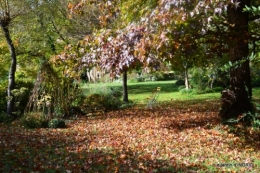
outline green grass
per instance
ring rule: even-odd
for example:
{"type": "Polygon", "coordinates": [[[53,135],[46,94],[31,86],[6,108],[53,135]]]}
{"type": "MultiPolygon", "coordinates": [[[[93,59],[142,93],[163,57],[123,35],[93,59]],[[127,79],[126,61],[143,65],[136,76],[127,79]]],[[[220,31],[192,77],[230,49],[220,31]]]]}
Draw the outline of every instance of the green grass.
{"type": "MultiPolygon", "coordinates": [[[[151,95],[153,90],[157,88],[157,87],[161,87],[161,91],[159,96],[158,99],[159,102],[175,100],[180,100],[201,99],[215,99],[220,98],[220,92],[211,93],[203,94],[196,94],[192,93],[188,94],[183,94],[177,90],[179,86],[175,86],[175,80],[171,81],[160,81],[146,82],[128,83],[128,89],[129,99],[136,103],[143,103],[147,102],[147,100],[151,95]]],[[[91,90],[104,90],[104,88],[109,87],[118,88],[116,89],[122,90],[122,83],[98,83],[94,84],[86,84],[82,86],[82,88],[86,94],[88,92],[91,90]]]]}
{"type": "Polygon", "coordinates": [[[252,93],[253,91],[253,99],[258,99],[256,100],[260,99],[260,88],[253,88],[252,93]]]}
{"type": "MultiPolygon", "coordinates": [[[[128,83],[128,88],[129,100],[133,101],[134,103],[141,104],[145,104],[149,101],[148,100],[152,94],[152,91],[158,87],[161,87],[161,91],[157,101],[160,102],[164,102],[178,100],[213,100],[220,99],[221,95],[221,92],[216,92],[200,94],[193,93],[185,94],[181,93],[178,89],[180,87],[175,85],[176,80],[171,80],[173,81],[154,81],[144,82],[128,83]]],[[[112,82],[114,83],[96,83],[86,84],[82,85],[82,88],[85,93],[87,93],[90,91],[103,91],[110,88],[111,87],[122,91],[122,83],[116,82],[112,82]]],[[[260,88],[254,88],[253,91],[253,99],[258,100],[260,99],[260,88]]]]}

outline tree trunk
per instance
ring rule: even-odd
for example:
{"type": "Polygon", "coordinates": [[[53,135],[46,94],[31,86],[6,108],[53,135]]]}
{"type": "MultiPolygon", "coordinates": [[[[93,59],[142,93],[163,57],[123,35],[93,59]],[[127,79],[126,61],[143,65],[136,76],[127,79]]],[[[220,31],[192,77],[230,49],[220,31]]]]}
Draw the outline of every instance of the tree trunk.
{"type": "Polygon", "coordinates": [[[10,92],[14,89],[15,85],[15,76],[17,60],[16,59],[15,47],[14,47],[9,31],[8,24],[1,24],[1,28],[3,32],[8,45],[11,56],[11,65],[9,71],[8,81],[9,81],[7,92],[7,112],[6,110],[7,115],[11,116],[13,115],[14,107],[14,101],[13,94],[10,92]]]}
{"type": "Polygon", "coordinates": [[[185,85],[185,87],[188,91],[189,87],[190,89],[189,84],[188,73],[188,69],[186,66],[184,69],[185,85]]]}
{"type": "Polygon", "coordinates": [[[215,77],[212,77],[212,79],[210,83],[210,89],[212,90],[213,89],[213,85],[215,80],[215,77]]]}
{"type": "Polygon", "coordinates": [[[221,101],[222,99],[222,107],[220,115],[223,119],[236,118],[240,115],[251,110],[251,103],[252,91],[251,82],[249,60],[245,58],[247,58],[249,54],[248,40],[247,36],[248,34],[248,30],[249,14],[242,11],[246,4],[248,7],[250,4],[250,0],[239,0],[240,3],[238,7],[231,5],[228,6],[227,15],[228,13],[228,22],[230,25],[230,31],[228,37],[231,41],[228,43],[229,49],[229,59],[233,64],[238,62],[242,64],[237,67],[231,67],[230,72],[230,90],[226,90],[222,92],[221,101]]]}
{"type": "Polygon", "coordinates": [[[127,71],[126,69],[123,73],[123,101],[127,103],[129,102],[128,97],[127,81],[127,71]]]}

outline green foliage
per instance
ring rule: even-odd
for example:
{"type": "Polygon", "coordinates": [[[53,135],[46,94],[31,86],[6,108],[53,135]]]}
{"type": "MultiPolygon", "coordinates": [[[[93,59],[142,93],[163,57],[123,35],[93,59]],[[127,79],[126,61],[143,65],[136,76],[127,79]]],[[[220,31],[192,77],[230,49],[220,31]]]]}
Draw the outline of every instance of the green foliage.
{"type": "Polygon", "coordinates": [[[260,87],[260,76],[259,78],[260,74],[259,66],[260,58],[260,53],[256,56],[252,56],[254,57],[250,59],[251,61],[251,79],[252,87],[260,87]]]}
{"type": "MultiPolygon", "coordinates": [[[[260,130],[260,119],[257,119],[252,122],[252,127],[255,128],[259,128],[260,130]]],[[[258,117],[259,117],[259,116],[258,115],[258,117]]]]}
{"type": "MultiPolygon", "coordinates": [[[[31,81],[19,80],[19,78],[16,82],[16,86],[14,90],[12,90],[12,93],[14,97],[15,105],[14,114],[17,116],[21,116],[23,113],[26,107],[28,100],[29,100],[30,92],[33,87],[33,82],[31,81]]],[[[6,111],[6,103],[7,105],[6,99],[7,93],[6,95],[7,85],[7,81],[0,83],[0,111],[6,111]]]]}
{"type": "Polygon", "coordinates": [[[66,124],[65,126],[65,121],[64,120],[55,118],[56,119],[51,119],[48,123],[48,127],[51,128],[65,128],[66,124]]]}
{"type": "Polygon", "coordinates": [[[120,109],[126,109],[134,106],[136,104],[134,102],[130,100],[129,102],[123,102],[120,107],[120,109]]]}
{"type": "Polygon", "coordinates": [[[208,78],[206,74],[206,71],[204,69],[200,68],[194,68],[193,71],[191,80],[191,84],[195,87],[197,91],[202,91],[206,89],[208,85],[208,78]]]}
{"type": "Polygon", "coordinates": [[[47,119],[46,121],[45,115],[41,112],[32,112],[28,113],[24,114],[24,115],[20,120],[23,126],[27,128],[37,128],[44,127],[46,123],[47,119]]]}
{"type": "Polygon", "coordinates": [[[137,78],[130,79],[129,78],[128,83],[134,83],[141,82],[145,81],[144,77],[135,77],[137,78]]]}
{"type": "Polygon", "coordinates": [[[123,0],[121,4],[121,9],[122,17],[121,21],[125,22],[129,23],[127,22],[137,21],[148,12],[152,9],[156,7],[158,0],[137,0],[133,1],[131,0],[123,0]]]}
{"type": "Polygon", "coordinates": [[[6,95],[7,86],[7,84],[8,86],[7,81],[3,82],[0,82],[0,112],[5,111],[6,111],[7,100],[6,99],[7,93],[6,95]]]}
{"type": "Polygon", "coordinates": [[[14,119],[10,116],[9,116],[4,112],[0,112],[0,123],[8,123],[12,121],[14,119]]]}
{"type": "Polygon", "coordinates": [[[185,86],[185,81],[182,79],[180,79],[175,82],[175,86],[182,86],[182,88],[184,84],[185,86]]]}
{"type": "Polygon", "coordinates": [[[17,116],[21,116],[23,114],[29,100],[30,95],[32,88],[33,90],[34,82],[32,81],[18,79],[16,82],[16,89],[12,90],[12,94],[14,95],[15,105],[15,115],[17,116]]]}
{"type": "Polygon", "coordinates": [[[249,12],[255,15],[256,15],[260,14],[260,6],[256,7],[257,6],[250,6],[252,7],[245,6],[245,8],[243,9],[245,12],[249,12]]]}
{"type": "Polygon", "coordinates": [[[255,103],[254,106],[254,110],[251,112],[245,113],[241,116],[240,116],[236,119],[230,119],[225,122],[230,123],[236,123],[234,124],[241,122],[247,125],[249,125],[253,127],[254,128],[259,128],[260,130],[260,115],[259,113],[260,109],[260,105],[257,103],[255,103]]]}
{"type": "Polygon", "coordinates": [[[98,89],[97,88],[89,93],[87,97],[84,100],[84,102],[82,108],[84,112],[88,113],[88,112],[105,111],[116,110],[120,108],[122,106],[123,102],[120,100],[122,95],[122,92],[115,88],[104,88],[106,87],[98,89]]]}
{"type": "Polygon", "coordinates": [[[252,124],[252,127],[257,128],[259,128],[260,130],[260,113],[259,115],[260,108],[260,104],[256,103],[255,104],[255,112],[251,113],[249,113],[248,117],[249,115],[250,119],[252,124]]]}
{"type": "Polygon", "coordinates": [[[212,88],[212,89],[207,87],[205,90],[205,93],[209,93],[220,92],[223,90],[223,87],[216,87],[212,88]]]}
{"type": "Polygon", "coordinates": [[[40,128],[44,127],[53,128],[64,128],[65,126],[65,121],[61,119],[56,118],[48,121],[48,120],[45,113],[44,115],[42,112],[29,112],[31,113],[26,113],[20,120],[23,126],[27,128],[40,128]]]}
{"type": "Polygon", "coordinates": [[[157,71],[152,74],[154,78],[155,81],[162,81],[169,80],[173,80],[173,76],[170,75],[172,74],[165,73],[161,71],[157,71]]]}
{"type": "Polygon", "coordinates": [[[183,94],[192,94],[194,90],[192,89],[188,89],[184,88],[180,90],[180,93],[183,94]]]}

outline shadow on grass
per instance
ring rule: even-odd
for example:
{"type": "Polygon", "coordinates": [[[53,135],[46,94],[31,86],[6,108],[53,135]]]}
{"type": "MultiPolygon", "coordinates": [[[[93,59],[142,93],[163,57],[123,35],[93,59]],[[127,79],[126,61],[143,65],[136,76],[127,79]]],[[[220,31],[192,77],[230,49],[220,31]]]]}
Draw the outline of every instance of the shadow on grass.
{"type": "Polygon", "coordinates": [[[162,93],[166,93],[177,92],[178,90],[178,86],[177,86],[173,83],[155,83],[157,82],[153,83],[145,84],[137,85],[139,84],[135,85],[129,85],[128,88],[128,92],[132,94],[139,94],[150,93],[155,89],[158,87],[161,87],[161,91],[162,93]]]}
{"type": "MultiPolygon", "coordinates": [[[[131,94],[142,94],[149,93],[149,94],[155,89],[158,87],[161,87],[161,92],[166,93],[177,92],[179,86],[177,86],[171,81],[167,82],[169,83],[165,82],[148,82],[132,83],[128,84],[128,93],[131,94]]],[[[97,83],[94,88],[115,88],[113,89],[122,91],[122,84],[121,84],[117,86],[111,86],[107,85],[107,86],[103,84],[99,86],[97,83]]],[[[83,89],[86,92],[88,92],[92,86],[89,89],[88,87],[83,89]]]]}

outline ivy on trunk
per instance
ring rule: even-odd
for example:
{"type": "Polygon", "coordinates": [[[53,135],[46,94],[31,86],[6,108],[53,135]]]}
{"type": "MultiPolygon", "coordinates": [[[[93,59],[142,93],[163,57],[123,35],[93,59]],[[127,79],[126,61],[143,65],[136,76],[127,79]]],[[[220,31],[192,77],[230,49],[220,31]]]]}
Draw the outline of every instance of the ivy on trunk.
{"type": "Polygon", "coordinates": [[[249,61],[247,58],[249,54],[248,40],[247,36],[248,34],[248,30],[249,14],[246,12],[242,12],[245,5],[250,6],[250,0],[240,0],[240,3],[238,7],[232,6],[234,5],[229,5],[227,11],[228,19],[228,23],[231,24],[229,29],[230,29],[228,36],[230,40],[228,45],[229,47],[229,59],[232,64],[240,62],[242,63],[238,66],[230,69],[230,90],[226,90],[222,92],[222,98],[221,96],[222,103],[222,107],[220,115],[223,119],[236,118],[240,115],[251,110],[251,105],[252,89],[251,82],[249,61]]]}

